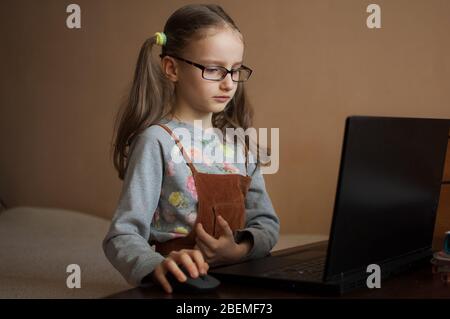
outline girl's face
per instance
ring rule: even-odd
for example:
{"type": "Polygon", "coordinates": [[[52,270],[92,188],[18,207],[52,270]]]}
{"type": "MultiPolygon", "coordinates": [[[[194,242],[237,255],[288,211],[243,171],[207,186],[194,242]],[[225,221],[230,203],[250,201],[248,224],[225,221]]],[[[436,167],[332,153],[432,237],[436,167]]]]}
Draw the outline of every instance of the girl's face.
{"type": "MultiPolygon", "coordinates": [[[[177,64],[177,80],[175,86],[177,102],[182,103],[194,109],[200,113],[215,113],[223,111],[223,110],[233,97],[236,91],[238,83],[232,81],[230,72],[222,81],[215,81],[207,80],[202,78],[202,70],[194,66],[179,60],[174,60],[177,64]],[[221,101],[213,97],[224,96],[230,97],[225,101],[221,101]]],[[[234,30],[227,28],[210,30],[205,37],[191,42],[186,47],[181,58],[206,66],[222,66],[229,70],[236,69],[242,65],[244,50],[244,45],[240,33],[234,30]]]]}

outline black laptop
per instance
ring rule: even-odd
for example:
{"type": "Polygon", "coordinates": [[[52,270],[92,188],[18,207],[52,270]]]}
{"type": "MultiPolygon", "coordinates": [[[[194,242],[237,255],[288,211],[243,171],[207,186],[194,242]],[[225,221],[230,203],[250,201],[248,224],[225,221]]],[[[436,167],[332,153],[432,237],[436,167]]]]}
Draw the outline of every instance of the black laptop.
{"type": "Polygon", "coordinates": [[[375,264],[380,266],[382,280],[426,260],[431,256],[431,248],[449,135],[450,120],[444,119],[356,116],[346,118],[344,139],[331,228],[328,241],[313,245],[293,247],[280,254],[275,254],[243,263],[213,268],[209,273],[223,280],[234,280],[247,283],[252,282],[269,286],[275,285],[310,291],[342,293],[361,287],[366,287],[367,278],[371,273],[366,272],[368,265],[375,264]]]}

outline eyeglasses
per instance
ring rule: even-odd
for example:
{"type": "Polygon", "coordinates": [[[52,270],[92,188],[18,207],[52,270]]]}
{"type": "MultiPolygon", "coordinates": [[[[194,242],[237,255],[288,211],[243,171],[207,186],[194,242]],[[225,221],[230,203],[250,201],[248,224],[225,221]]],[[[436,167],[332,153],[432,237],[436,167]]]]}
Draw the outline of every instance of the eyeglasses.
{"type": "MultiPolygon", "coordinates": [[[[224,79],[229,73],[231,73],[231,77],[234,82],[243,82],[247,81],[250,77],[252,73],[251,69],[243,65],[237,69],[233,69],[229,70],[224,67],[220,66],[205,66],[185,59],[174,55],[166,55],[192,65],[202,70],[202,77],[207,80],[216,81],[220,81],[224,79]]],[[[160,56],[162,59],[165,55],[161,54],[160,56]]]]}

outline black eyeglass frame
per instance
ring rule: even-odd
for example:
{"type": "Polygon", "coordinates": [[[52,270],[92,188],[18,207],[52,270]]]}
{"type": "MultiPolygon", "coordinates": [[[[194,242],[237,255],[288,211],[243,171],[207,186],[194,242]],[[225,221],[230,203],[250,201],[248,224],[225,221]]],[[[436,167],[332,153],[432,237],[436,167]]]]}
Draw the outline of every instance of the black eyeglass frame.
{"type": "Polygon", "coordinates": [[[184,62],[192,65],[202,70],[202,78],[206,80],[213,81],[222,81],[230,72],[233,83],[234,82],[243,82],[247,81],[250,77],[253,71],[253,70],[248,67],[244,65],[242,65],[238,68],[229,70],[222,66],[205,66],[174,55],[165,54],[165,55],[161,54],[159,55],[161,59],[165,56],[169,56],[176,59],[180,60],[184,62]],[[204,70],[208,68],[219,68],[225,70],[226,72],[221,79],[213,79],[205,78],[204,74],[204,70]],[[248,70],[249,74],[246,80],[238,81],[240,80],[234,80],[233,77],[233,73],[239,70],[242,69],[248,70]]]}

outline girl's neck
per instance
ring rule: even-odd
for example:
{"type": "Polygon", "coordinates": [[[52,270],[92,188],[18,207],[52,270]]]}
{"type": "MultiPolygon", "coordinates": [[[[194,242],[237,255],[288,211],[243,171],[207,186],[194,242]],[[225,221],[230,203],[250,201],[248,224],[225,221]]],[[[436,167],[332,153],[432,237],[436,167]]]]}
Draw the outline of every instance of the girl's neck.
{"type": "Polygon", "coordinates": [[[185,112],[179,111],[175,109],[169,114],[171,115],[171,119],[174,120],[194,126],[198,126],[200,122],[200,124],[202,129],[209,129],[213,127],[212,124],[212,113],[198,114],[192,114],[192,112],[185,112]]]}

